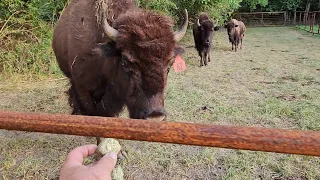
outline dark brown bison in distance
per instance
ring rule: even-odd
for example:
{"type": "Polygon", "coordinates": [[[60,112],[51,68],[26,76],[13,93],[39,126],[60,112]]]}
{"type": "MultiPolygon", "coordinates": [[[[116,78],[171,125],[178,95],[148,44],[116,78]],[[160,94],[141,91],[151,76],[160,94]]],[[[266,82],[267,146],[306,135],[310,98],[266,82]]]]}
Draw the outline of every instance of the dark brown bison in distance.
{"type": "Polygon", "coordinates": [[[212,44],[213,36],[213,31],[215,31],[219,30],[219,27],[217,26],[211,21],[206,13],[200,13],[200,15],[195,24],[194,22],[193,29],[193,33],[195,45],[195,47],[197,50],[201,59],[200,60],[200,66],[207,65],[207,63],[211,60],[210,56],[210,52],[212,44]]]}
{"type": "Polygon", "coordinates": [[[68,92],[69,96],[69,103],[73,109],[72,114],[78,114],[94,116],[118,116],[126,104],[131,118],[140,119],[164,120],[166,114],[164,107],[164,93],[167,81],[167,76],[170,68],[174,61],[175,54],[184,50],[176,45],[183,37],[187,29],[188,21],[188,15],[186,10],[183,24],[178,31],[174,32],[173,28],[174,24],[172,19],[166,16],[138,8],[134,0],[72,0],[64,11],[55,28],[53,38],[53,49],[60,67],[63,72],[70,80],[71,86],[68,92]]]}
{"type": "Polygon", "coordinates": [[[242,49],[242,45],[245,31],[246,31],[246,27],[242,21],[239,21],[235,19],[231,19],[225,26],[226,29],[227,27],[227,31],[229,38],[229,40],[232,44],[232,52],[235,49],[236,52],[239,45],[240,42],[241,44],[240,49],[242,49]]]}

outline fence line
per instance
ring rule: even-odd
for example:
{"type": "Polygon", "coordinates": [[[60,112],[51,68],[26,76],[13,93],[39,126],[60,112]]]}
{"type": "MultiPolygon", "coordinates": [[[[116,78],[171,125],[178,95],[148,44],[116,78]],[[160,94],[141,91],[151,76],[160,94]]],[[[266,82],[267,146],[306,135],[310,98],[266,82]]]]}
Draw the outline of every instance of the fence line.
{"type": "Polygon", "coordinates": [[[237,13],[234,15],[234,19],[235,18],[242,21],[248,26],[294,26],[300,29],[304,30],[313,34],[320,34],[320,11],[307,12],[303,11],[287,11],[289,12],[283,11],[279,11],[281,12],[259,12],[241,13],[237,13]]]}
{"type": "Polygon", "coordinates": [[[320,132],[316,131],[309,131],[287,130],[265,128],[232,126],[210,125],[191,123],[165,122],[142,120],[128,120],[116,118],[95,117],[87,116],[61,115],[30,113],[20,113],[16,112],[0,111],[0,129],[25,131],[75,135],[116,138],[122,139],[155,142],[172,143],[179,144],[205,146],[235,149],[296,154],[305,155],[320,156],[320,132]]]}
{"type": "Polygon", "coordinates": [[[304,30],[313,34],[320,34],[320,11],[310,12],[296,11],[298,12],[294,12],[296,18],[294,18],[293,23],[298,29],[304,30]]]}
{"type": "Polygon", "coordinates": [[[234,15],[234,19],[235,18],[242,21],[248,26],[284,26],[286,23],[287,12],[283,11],[284,12],[257,12],[251,13],[253,12],[247,13],[237,13],[234,15]]]}

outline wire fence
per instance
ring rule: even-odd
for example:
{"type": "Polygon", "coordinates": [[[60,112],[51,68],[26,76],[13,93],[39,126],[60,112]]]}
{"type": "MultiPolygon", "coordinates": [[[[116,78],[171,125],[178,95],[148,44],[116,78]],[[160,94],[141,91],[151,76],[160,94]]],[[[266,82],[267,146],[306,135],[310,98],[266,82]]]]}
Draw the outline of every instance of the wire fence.
{"type": "Polygon", "coordinates": [[[242,21],[248,26],[254,27],[257,26],[261,27],[262,26],[294,26],[299,29],[304,30],[313,34],[320,34],[320,11],[307,12],[303,11],[296,11],[292,12],[283,11],[279,12],[259,12],[241,13],[237,13],[234,15],[234,19],[235,18],[242,21]]]}
{"type": "Polygon", "coordinates": [[[242,21],[248,26],[284,26],[286,23],[286,16],[287,18],[286,12],[253,12],[249,13],[239,13],[235,14],[234,18],[235,18],[242,21]]]}

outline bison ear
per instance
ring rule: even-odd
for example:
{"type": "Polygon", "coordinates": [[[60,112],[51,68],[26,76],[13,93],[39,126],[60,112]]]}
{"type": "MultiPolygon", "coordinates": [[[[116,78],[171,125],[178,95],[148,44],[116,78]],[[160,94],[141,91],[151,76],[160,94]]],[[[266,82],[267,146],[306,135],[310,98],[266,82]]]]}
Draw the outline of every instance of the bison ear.
{"type": "Polygon", "coordinates": [[[215,26],[214,29],[214,31],[217,31],[221,28],[219,26],[215,26]]]}
{"type": "Polygon", "coordinates": [[[174,56],[181,55],[184,53],[184,48],[181,46],[177,45],[176,47],[175,45],[174,52],[174,56]]]}

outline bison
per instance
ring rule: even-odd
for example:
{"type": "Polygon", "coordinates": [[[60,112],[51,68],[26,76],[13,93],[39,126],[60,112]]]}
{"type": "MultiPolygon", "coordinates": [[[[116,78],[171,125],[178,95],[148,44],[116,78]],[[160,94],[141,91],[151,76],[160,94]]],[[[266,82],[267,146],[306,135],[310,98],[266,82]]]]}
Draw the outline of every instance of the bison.
{"type": "Polygon", "coordinates": [[[68,91],[69,103],[72,108],[72,114],[109,117],[118,116],[125,106],[127,107],[130,117],[136,119],[164,120],[166,115],[164,104],[164,93],[166,86],[168,73],[176,55],[184,50],[177,44],[184,36],[187,29],[188,21],[187,9],[184,13],[184,21],[177,31],[173,30],[174,23],[172,19],[164,15],[160,15],[154,12],[138,8],[134,0],[72,0],[66,8],[58,21],[54,30],[52,46],[61,71],[70,79],[70,87],[68,91]]]}
{"type": "Polygon", "coordinates": [[[225,26],[226,29],[227,27],[227,31],[230,43],[232,43],[232,52],[235,49],[236,52],[239,45],[240,41],[241,43],[240,49],[242,49],[242,45],[245,31],[246,31],[246,27],[242,21],[239,21],[235,19],[231,19],[225,26]]]}
{"type": "Polygon", "coordinates": [[[209,61],[210,63],[211,58],[210,57],[210,52],[212,44],[213,35],[213,31],[215,31],[219,30],[219,27],[217,26],[211,21],[206,13],[200,13],[200,15],[197,21],[198,22],[193,25],[193,34],[194,38],[195,46],[201,59],[200,60],[200,66],[203,66],[204,63],[205,67],[209,61]]]}

